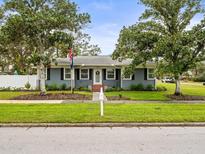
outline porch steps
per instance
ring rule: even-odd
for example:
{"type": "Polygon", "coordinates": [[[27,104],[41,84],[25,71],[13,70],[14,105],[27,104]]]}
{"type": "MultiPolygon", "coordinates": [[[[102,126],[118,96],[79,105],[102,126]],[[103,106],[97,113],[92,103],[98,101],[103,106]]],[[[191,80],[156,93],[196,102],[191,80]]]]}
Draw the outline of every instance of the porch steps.
{"type": "Polygon", "coordinates": [[[100,92],[101,87],[104,88],[104,86],[102,85],[93,85],[92,87],[92,91],[95,92],[100,92]]]}

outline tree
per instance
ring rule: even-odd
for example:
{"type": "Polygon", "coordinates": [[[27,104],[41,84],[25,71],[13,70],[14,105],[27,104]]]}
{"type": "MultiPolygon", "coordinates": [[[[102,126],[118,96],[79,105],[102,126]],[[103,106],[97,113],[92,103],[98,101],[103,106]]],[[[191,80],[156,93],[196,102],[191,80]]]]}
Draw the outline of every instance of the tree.
{"type": "Polygon", "coordinates": [[[158,72],[171,74],[176,80],[176,84],[175,95],[181,95],[180,82],[181,75],[189,70],[194,68],[197,64],[205,59],[205,32],[204,28],[205,24],[205,20],[202,20],[201,23],[191,28],[188,27],[191,21],[196,14],[203,13],[203,11],[200,0],[156,0],[141,0],[141,3],[145,5],[147,8],[140,18],[138,23],[127,28],[125,27],[122,29],[115,52],[113,54],[113,58],[117,59],[117,58],[121,57],[122,59],[131,58],[133,59],[132,63],[127,70],[132,70],[141,63],[145,63],[148,61],[153,61],[157,64],[156,68],[158,72]]]}
{"type": "MultiPolygon", "coordinates": [[[[44,72],[45,68],[49,65],[53,58],[54,52],[56,52],[53,47],[61,40],[56,41],[54,38],[57,32],[64,36],[71,37],[66,31],[70,31],[76,33],[81,31],[90,21],[90,16],[86,13],[78,13],[78,9],[76,4],[67,0],[17,0],[7,0],[4,6],[4,10],[8,13],[6,13],[7,19],[4,26],[2,28],[7,36],[14,37],[18,42],[17,44],[23,43],[23,45],[20,45],[20,50],[26,47],[26,51],[31,53],[31,57],[29,61],[36,65],[38,69],[40,82],[41,94],[45,94],[46,91],[45,86],[45,76],[44,72]],[[9,25],[9,21],[19,23],[15,26],[9,25]],[[16,35],[20,35],[20,38],[14,36],[16,35]],[[8,28],[11,29],[11,34],[8,29],[8,28]]],[[[13,46],[17,48],[16,41],[12,41],[13,46]]]]}
{"type": "Polygon", "coordinates": [[[28,59],[32,52],[33,51],[29,50],[29,45],[27,42],[27,38],[24,33],[25,29],[24,28],[24,24],[21,17],[19,16],[13,16],[9,18],[8,18],[6,22],[1,27],[0,32],[2,36],[1,37],[0,45],[2,46],[1,51],[5,51],[0,54],[1,55],[8,61],[10,65],[13,65],[18,74],[26,74],[29,67],[28,60],[28,59]]]}
{"type": "Polygon", "coordinates": [[[61,32],[56,32],[54,36],[51,40],[53,41],[51,42],[55,42],[54,44],[56,52],[55,52],[57,57],[66,57],[68,53],[68,47],[73,48],[74,55],[91,56],[99,55],[101,53],[101,49],[97,46],[99,45],[94,45],[90,44],[90,41],[91,37],[87,34],[81,33],[83,32],[79,32],[76,34],[72,34],[72,38],[71,35],[68,35],[69,33],[66,34],[61,32]]]}

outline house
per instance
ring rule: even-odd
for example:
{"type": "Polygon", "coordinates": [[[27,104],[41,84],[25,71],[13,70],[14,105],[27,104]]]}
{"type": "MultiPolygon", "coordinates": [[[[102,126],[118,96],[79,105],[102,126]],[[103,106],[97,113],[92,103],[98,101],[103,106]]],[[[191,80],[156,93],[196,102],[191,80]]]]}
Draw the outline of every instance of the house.
{"type": "Polygon", "coordinates": [[[130,64],[132,60],[125,60],[121,62],[117,60],[112,60],[111,56],[78,56],[74,58],[74,66],[72,71],[70,67],[70,62],[68,58],[60,58],[56,59],[57,62],[51,64],[50,68],[47,68],[46,73],[46,85],[56,84],[60,85],[65,84],[69,87],[79,88],[82,87],[91,89],[94,91],[99,91],[100,87],[108,88],[113,87],[118,88],[129,89],[131,85],[143,84],[145,87],[149,85],[156,86],[156,82],[154,76],[154,63],[148,62],[145,69],[143,65],[138,66],[133,74],[128,76],[123,76],[123,67],[130,64]]]}

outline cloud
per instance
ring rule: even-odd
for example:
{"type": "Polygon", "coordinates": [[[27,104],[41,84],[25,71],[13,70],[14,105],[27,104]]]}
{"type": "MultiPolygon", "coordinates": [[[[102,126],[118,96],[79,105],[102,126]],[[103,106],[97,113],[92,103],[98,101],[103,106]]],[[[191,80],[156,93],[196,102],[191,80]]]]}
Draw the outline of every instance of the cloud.
{"type": "Polygon", "coordinates": [[[115,48],[115,44],[117,43],[117,38],[118,40],[119,33],[122,27],[115,23],[107,23],[99,26],[95,26],[92,28],[85,31],[91,35],[91,43],[96,44],[98,44],[102,51],[102,54],[105,55],[111,55],[115,48]]]}
{"type": "Polygon", "coordinates": [[[189,30],[193,29],[191,28],[193,27],[200,23],[201,19],[192,19],[190,23],[187,27],[186,29],[189,30]]]}
{"type": "Polygon", "coordinates": [[[104,11],[112,10],[113,6],[112,2],[111,1],[107,2],[99,2],[95,1],[91,3],[90,6],[95,9],[97,10],[104,11]]]}

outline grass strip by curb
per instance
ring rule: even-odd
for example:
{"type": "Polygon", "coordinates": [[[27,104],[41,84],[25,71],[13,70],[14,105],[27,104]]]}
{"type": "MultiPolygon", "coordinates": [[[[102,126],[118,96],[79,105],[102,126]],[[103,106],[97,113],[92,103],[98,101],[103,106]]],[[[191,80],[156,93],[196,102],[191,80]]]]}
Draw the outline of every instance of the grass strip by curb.
{"type": "Polygon", "coordinates": [[[205,104],[167,104],[163,103],[137,104],[105,104],[105,116],[100,118],[99,113],[99,104],[89,103],[87,104],[80,103],[76,104],[0,104],[0,123],[174,123],[205,122],[205,104]]]}

